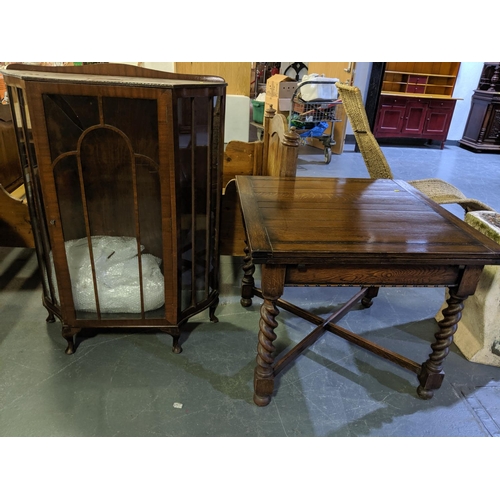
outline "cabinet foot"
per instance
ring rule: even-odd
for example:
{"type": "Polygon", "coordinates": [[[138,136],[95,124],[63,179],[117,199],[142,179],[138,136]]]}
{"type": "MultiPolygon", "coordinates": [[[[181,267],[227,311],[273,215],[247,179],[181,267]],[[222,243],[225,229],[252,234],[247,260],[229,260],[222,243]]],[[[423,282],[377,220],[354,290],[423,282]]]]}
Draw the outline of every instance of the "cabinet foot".
{"type": "Polygon", "coordinates": [[[182,352],[182,348],[179,343],[181,333],[179,328],[165,328],[160,330],[172,336],[173,340],[172,347],[172,352],[176,354],[180,354],[182,352]]]}
{"type": "Polygon", "coordinates": [[[76,350],[75,345],[75,340],[76,336],[81,329],[79,328],[73,328],[67,325],[63,325],[62,330],[62,334],[63,338],[67,341],[67,346],[64,352],[68,355],[74,354],[75,350],[76,350]]]}
{"type": "Polygon", "coordinates": [[[173,344],[172,351],[172,352],[176,354],[178,354],[182,353],[182,347],[175,342],[175,339],[173,344]]]}
{"type": "Polygon", "coordinates": [[[216,323],[219,321],[215,314],[216,309],[219,303],[219,298],[217,298],[215,302],[209,307],[209,318],[211,322],[216,323]]]}
{"type": "Polygon", "coordinates": [[[173,341],[172,352],[176,354],[180,354],[182,352],[182,348],[179,344],[180,337],[180,333],[173,335],[173,341]]]}

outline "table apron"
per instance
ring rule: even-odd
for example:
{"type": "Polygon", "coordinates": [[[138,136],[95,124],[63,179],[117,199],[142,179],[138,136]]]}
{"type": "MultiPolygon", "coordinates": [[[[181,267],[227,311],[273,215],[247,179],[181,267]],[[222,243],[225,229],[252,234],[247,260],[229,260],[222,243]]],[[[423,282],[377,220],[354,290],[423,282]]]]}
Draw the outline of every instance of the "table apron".
{"type": "Polygon", "coordinates": [[[454,286],[460,283],[463,272],[463,266],[382,266],[378,265],[354,266],[291,266],[286,266],[285,285],[312,285],[319,286],[323,285],[352,286],[454,286]]]}

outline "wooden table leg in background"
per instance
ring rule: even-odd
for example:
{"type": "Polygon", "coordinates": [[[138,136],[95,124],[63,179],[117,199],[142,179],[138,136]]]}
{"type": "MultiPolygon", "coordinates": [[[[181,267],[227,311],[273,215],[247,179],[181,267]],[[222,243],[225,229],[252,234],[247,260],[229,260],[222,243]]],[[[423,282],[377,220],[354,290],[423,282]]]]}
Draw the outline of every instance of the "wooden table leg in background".
{"type": "Polygon", "coordinates": [[[254,283],[254,279],[253,275],[255,271],[255,266],[252,261],[250,254],[250,250],[247,241],[245,241],[245,250],[244,248],[245,256],[243,259],[243,267],[244,275],[242,279],[241,286],[241,297],[240,301],[241,305],[245,307],[249,307],[252,303],[254,283]]]}

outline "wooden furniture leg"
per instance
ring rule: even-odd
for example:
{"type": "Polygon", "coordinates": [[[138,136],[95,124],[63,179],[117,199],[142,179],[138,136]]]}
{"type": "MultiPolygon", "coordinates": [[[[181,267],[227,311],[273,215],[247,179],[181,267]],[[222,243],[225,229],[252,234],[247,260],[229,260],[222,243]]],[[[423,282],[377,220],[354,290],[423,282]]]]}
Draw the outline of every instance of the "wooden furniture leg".
{"type": "Polygon", "coordinates": [[[373,298],[377,297],[379,289],[379,287],[369,287],[365,295],[361,300],[362,305],[366,308],[370,308],[373,303],[373,298]]]}
{"type": "Polygon", "coordinates": [[[160,331],[167,333],[172,336],[173,340],[172,348],[172,352],[178,354],[182,352],[182,348],[179,344],[180,337],[181,333],[180,327],[183,323],[178,326],[178,327],[164,328],[160,329],[160,331]]]}
{"type": "Polygon", "coordinates": [[[244,248],[245,256],[243,259],[243,267],[244,275],[242,279],[241,286],[241,298],[240,302],[242,306],[249,307],[252,303],[252,299],[254,295],[253,291],[254,285],[254,278],[255,266],[252,261],[250,254],[250,250],[248,246],[248,243],[245,239],[245,250],[244,248]]]}
{"type": "Polygon", "coordinates": [[[216,323],[219,321],[215,314],[216,309],[219,303],[219,297],[217,297],[217,298],[214,302],[209,308],[209,318],[211,322],[216,323]]]}
{"type": "Polygon", "coordinates": [[[266,406],[270,401],[274,388],[274,372],[273,367],[275,346],[273,346],[273,342],[276,338],[274,330],[278,325],[275,319],[279,312],[276,306],[276,301],[265,298],[261,308],[261,318],[259,324],[257,364],[254,373],[254,402],[259,406],[266,406]]]}
{"type": "Polygon", "coordinates": [[[421,371],[418,377],[420,384],[417,390],[418,395],[423,399],[431,399],[434,394],[434,389],[440,389],[445,374],[442,368],[444,360],[448,354],[450,346],[453,340],[453,335],[455,332],[464,306],[463,303],[466,297],[460,297],[450,288],[450,296],[447,301],[448,307],[443,310],[444,319],[438,322],[439,330],[435,335],[436,342],[431,344],[432,352],[427,360],[422,365],[421,371]]]}
{"type": "Polygon", "coordinates": [[[259,406],[265,406],[269,404],[274,388],[274,355],[275,349],[273,342],[276,338],[274,331],[278,324],[275,318],[280,313],[276,305],[283,292],[285,276],[285,267],[281,266],[262,265],[262,294],[264,301],[260,309],[261,317],[259,323],[258,345],[256,361],[257,365],[254,372],[254,402],[259,406]]]}
{"type": "Polygon", "coordinates": [[[173,339],[172,352],[178,354],[182,352],[182,348],[179,344],[180,336],[180,328],[176,328],[173,332],[172,334],[171,332],[173,339]]]}
{"type": "Polygon", "coordinates": [[[67,341],[67,347],[65,353],[69,355],[73,354],[75,351],[75,338],[77,334],[81,331],[81,328],[74,328],[67,325],[63,324],[62,329],[62,334],[63,338],[67,341]]]}

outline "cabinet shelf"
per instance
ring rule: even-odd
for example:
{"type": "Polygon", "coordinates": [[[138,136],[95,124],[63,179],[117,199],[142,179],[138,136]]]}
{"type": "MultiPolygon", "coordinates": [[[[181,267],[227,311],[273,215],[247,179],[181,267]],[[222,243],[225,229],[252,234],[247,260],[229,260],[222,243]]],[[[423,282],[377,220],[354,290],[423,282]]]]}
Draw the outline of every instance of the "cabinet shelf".
{"type": "Polygon", "coordinates": [[[412,93],[401,91],[400,92],[396,91],[382,91],[381,94],[383,96],[389,96],[394,95],[410,97],[416,97],[420,98],[424,97],[427,99],[453,100],[461,100],[461,98],[456,98],[449,96],[444,96],[441,94],[428,94],[412,93]]]}
{"type": "Polygon", "coordinates": [[[393,71],[387,70],[386,69],[385,74],[403,74],[421,76],[433,77],[448,78],[456,78],[456,75],[452,74],[443,74],[423,73],[419,73],[407,71],[393,71]]]}
{"type": "Polygon", "coordinates": [[[432,95],[440,95],[444,97],[450,97],[452,96],[460,63],[425,63],[387,63],[382,82],[382,92],[393,93],[419,94],[432,95]]]}

